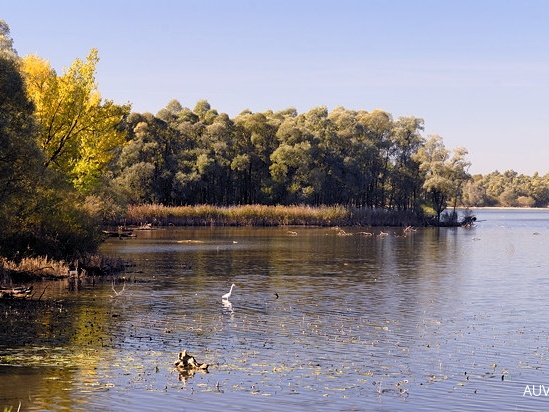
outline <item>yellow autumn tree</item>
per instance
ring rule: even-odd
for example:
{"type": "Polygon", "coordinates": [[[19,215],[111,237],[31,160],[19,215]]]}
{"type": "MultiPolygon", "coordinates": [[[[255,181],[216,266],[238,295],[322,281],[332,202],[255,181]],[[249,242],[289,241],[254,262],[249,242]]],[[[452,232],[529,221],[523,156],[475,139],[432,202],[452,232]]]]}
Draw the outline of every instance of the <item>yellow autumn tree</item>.
{"type": "Polygon", "coordinates": [[[85,61],[78,59],[59,76],[51,67],[48,61],[35,55],[23,57],[21,67],[25,78],[28,95],[35,105],[35,115],[40,127],[38,140],[46,158],[44,165],[47,168],[54,168],[65,174],[80,192],[91,193],[97,186],[105,169],[115,154],[115,149],[124,144],[125,132],[121,126],[124,119],[130,112],[130,105],[116,105],[111,100],[102,100],[95,78],[96,66],[99,60],[97,50],[92,48],[85,61]]]}

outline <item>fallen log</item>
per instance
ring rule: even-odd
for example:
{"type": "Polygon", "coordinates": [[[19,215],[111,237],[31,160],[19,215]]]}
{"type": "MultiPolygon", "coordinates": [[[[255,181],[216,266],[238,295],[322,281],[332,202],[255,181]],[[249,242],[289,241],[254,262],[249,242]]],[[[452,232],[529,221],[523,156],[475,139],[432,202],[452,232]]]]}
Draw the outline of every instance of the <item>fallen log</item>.
{"type": "Polygon", "coordinates": [[[4,288],[0,287],[0,299],[25,299],[30,297],[33,290],[33,286],[28,287],[22,287],[8,288],[4,288]]]}

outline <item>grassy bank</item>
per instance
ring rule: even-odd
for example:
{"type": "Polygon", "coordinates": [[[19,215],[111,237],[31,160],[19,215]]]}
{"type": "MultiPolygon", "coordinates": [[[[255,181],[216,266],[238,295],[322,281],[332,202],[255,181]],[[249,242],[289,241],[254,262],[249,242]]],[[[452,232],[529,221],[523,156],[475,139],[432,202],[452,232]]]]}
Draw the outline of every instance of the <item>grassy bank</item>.
{"type": "Polygon", "coordinates": [[[274,226],[297,225],[324,226],[417,226],[425,224],[423,218],[410,211],[400,211],[376,209],[360,209],[341,206],[280,206],[250,205],[223,207],[219,207],[207,205],[172,207],[154,204],[130,206],[124,220],[118,224],[140,226],[144,225],[165,226],[203,226],[207,225],[224,226],[274,226]]]}

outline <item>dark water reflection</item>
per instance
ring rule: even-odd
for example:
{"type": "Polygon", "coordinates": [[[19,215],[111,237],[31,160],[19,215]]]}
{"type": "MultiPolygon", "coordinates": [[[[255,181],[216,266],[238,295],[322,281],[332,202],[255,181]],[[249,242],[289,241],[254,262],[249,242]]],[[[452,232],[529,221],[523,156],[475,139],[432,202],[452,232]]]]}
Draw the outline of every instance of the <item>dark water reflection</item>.
{"type": "MultiPolygon", "coordinates": [[[[341,236],[336,229],[316,228],[288,228],[208,228],[141,231],[136,239],[112,240],[104,245],[104,253],[122,256],[133,262],[125,284],[100,283],[83,285],[80,291],[29,314],[21,307],[17,319],[2,317],[0,356],[0,398],[4,406],[23,404],[24,410],[207,410],[438,410],[442,406],[448,409],[546,409],[548,397],[523,396],[527,385],[549,385],[546,372],[549,349],[548,328],[544,319],[549,289],[546,248],[549,235],[549,213],[545,211],[482,211],[477,214],[482,221],[473,229],[422,229],[404,236],[402,229],[385,229],[386,236],[359,234],[360,229],[344,228],[351,236],[341,236]],[[188,349],[200,362],[211,363],[209,374],[200,373],[186,379],[171,368],[181,349],[188,349]],[[230,304],[220,302],[232,283],[236,284],[230,304]]],[[[15,308],[3,308],[4,315],[15,308]]]]}

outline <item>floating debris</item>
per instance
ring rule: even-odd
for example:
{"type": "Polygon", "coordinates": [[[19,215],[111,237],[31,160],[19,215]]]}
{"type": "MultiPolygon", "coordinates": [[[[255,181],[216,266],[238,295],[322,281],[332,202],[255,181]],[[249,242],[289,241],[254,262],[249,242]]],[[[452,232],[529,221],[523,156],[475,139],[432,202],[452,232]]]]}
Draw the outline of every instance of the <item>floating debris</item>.
{"type": "Polygon", "coordinates": [[[179,353],[179,358],[174,362],[175,366],[179,372],[188,372],[192,371],[193,375],[198,370],[208,373],[208,366],[211,366],[206,363],[200,363],[196,361],[195,357],[185,350],[179,353]]]}
{"type": "Polygon", "coordinates": [[[122,226],[118,226],[116,230],[103,230],[103,234],[104,234],[109,237],[117,237],[121,239],[124,238],[133,237],[137,237],[134,233],[133,235],[133,230],[131,229],[126,228],[122,226]]]}

